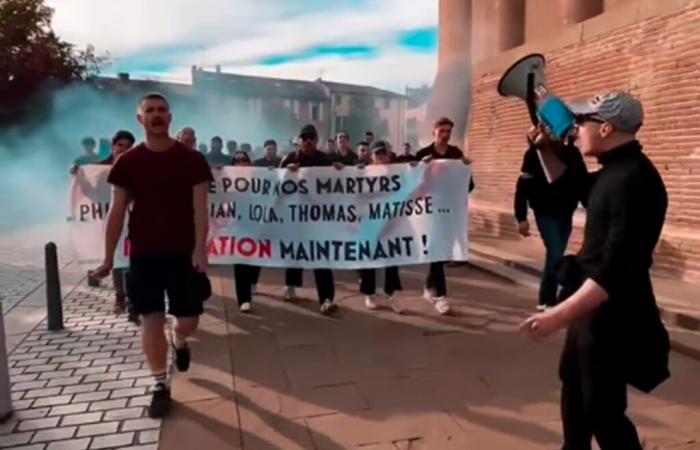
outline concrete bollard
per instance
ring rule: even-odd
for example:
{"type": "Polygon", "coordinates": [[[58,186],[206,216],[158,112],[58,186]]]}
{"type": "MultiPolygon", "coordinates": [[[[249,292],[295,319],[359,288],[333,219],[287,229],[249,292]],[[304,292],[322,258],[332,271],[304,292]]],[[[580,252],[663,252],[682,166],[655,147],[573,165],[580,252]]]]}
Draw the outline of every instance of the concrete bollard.
{"type": "Polygon", "coordinates": [[[53,331],[63,330],[63,320],[62,301],[57,252],[57,247],[55,243],[50,242],[45,245],[45,261],[47,300],[48,330],[53,331]]]}
{"type": "Polygon", "coordinates": [[[10,383],[8,357],[6,347],[6,339],[4,325],[4,317],[2,309],[2,302],[0,302],[0,424],[6,422],[12,414],[12,409],[10,383]]]}

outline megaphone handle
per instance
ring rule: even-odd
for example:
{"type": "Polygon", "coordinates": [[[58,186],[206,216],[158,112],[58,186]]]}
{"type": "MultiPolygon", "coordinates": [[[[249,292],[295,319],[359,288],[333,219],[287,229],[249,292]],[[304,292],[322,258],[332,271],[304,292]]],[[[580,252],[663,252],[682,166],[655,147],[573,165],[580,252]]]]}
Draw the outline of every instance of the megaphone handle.
{"type": "Polygon", "coordinates": [[[534,83],[535,77],[533,73],[528,73],[527,80],[527,90],[526,103],[530,117],[531,121],[534,126],[538,126],[539,120],[537,114],[537,106],[535,98],[536,96],[534,88],[534,83]]]}

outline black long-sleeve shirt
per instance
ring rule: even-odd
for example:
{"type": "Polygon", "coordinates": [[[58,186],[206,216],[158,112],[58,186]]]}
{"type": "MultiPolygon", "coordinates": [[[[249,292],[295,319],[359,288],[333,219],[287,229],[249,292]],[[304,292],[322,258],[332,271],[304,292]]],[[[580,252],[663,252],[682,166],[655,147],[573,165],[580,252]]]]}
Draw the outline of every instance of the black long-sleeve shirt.
{"type": "Polygon", "coordinates": [[[529,147],[523,158],[520,177],[518,178],[514,200],[515,219],[519,222],[527,220],[528,205],[536,214],[571,215],[581,202],[585,206],[588,188],[588,171],[578,148],[572,145],[561,147],[559,155],[566,168],[563,174],[553,183],[549,183],[539,158],[537,149],[533,146],[529,147]]]}
{"type": "Polygon", "coordinates": [[[662,178],[652,163],[642,152],[640,144],[635,141],[611,151],[598,159],[604,167],[597,172],[589,196],[583,247],[577,258],[587,276],[595,280],[612,296],[627,291],[626,283],[633,283],[641,277],[648,277],[652,262],[652,256],[662,230],[668,203],[667,194],[662,178]]]}
{"type": "Polygon", "coordinates": [[[660,318],[653,291],[650,274],[653,252],[660,238],[668,205],[667,193],[662,178],[653,164],[642,152],[642,147],[636,140],[610,151],[598,158],[603,168],[597,172],[589,194],[583,247],[576,258],[584,279],[593,279],[608,293],[609,298],[597,309],[574,325],[577,334],[584,336],[580,342],[592,345],[595,351],[611,352],[623,371],[627,382],[646,392],[668,377],[669,338],[660,318]]]}
{"type": "Polygon", "coordinates": [[[287,154],[280,163],[280,168],[285,168],[291,164],[297,164],[301,167],[319,167],[332,166],[333,162],[330,157],[330,156],[318,150],[316,150],[307,153],[300,150],[298,151],[287,154]]]}

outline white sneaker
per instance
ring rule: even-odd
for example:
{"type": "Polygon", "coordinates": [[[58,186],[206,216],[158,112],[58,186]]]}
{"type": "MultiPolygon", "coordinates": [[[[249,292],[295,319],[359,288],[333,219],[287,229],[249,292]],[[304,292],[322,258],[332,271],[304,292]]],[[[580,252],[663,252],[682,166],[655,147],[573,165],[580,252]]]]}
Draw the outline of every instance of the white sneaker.
{"type": "Polygon", "coordinates": [[[423,292],[423,298],[428,301],[432,303],[434,303],[436,296],[437,298],[437,294],[435,290],[425,288],[423,292]]]}
{"type": "Polygon", "coordinates": [[[444,297],[440,297],[438,298],[434,298],[434,306],[438,313],[442,315],[446,315],[450,313],[450,309],[451,310],[449,301],[444,297]]]}
{"type": "Polygon", "coordinates": [[[370,295],[369,295],[365,297],[365,304],[367,308],[371,310],[375,310],[379,307],[375,301],[374,302],[374,297],[370,295]]]}
{"type": "Polygon", "coordinates": [[[402,314],[403,311],[400,306],[397,299],[393,298],[392,296],[388,297],[388,302],[390,307],[394,312],[398,314],[402,314]]]}
{"type": "Polygon", "coordinates": [[[538,304],[537,307],[537,311],[540,312],[545,312],[548,308],[548,306],[543,304],[538,304]]]}
{"type": "Polygon", "coordinates": [[[246,313],[250,312],[252,307],[250,302],[246,302],[240,305],[240,311],[244,313],[246,313]]]}
{"type": "Polygon", "coordinates": [[[251,292],[252,294],[256,294],[257,292],[257,284],[253,284],[251,287],[251,292]]]}
{"type": "Polygon", "coordinates": [[[337,305],[331,300],[325,300],[321,305],[320,310],[321,314],[325,315],[329,315],[337,309],[337,305]]]}
{"type": "Polygon", "coordinates": [[[291,301],[296,298],[295,286],[287,286],[285,291],[284,298],[285,301],[291,301]]]}

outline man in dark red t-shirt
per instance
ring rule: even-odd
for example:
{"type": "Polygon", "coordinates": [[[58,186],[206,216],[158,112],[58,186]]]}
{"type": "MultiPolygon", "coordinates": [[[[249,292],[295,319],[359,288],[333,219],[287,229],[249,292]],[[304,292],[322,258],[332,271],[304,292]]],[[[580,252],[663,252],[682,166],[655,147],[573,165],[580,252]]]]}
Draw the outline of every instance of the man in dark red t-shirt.
{"type": "Polygon", "coordinates": [[[165,335],[165,293],[168,298],[168,313],[176,317],[172,341],[176,365],[180,371],[188,370],[191,357],[186,339],[197,329],[199,317],[203,312],[203,302],[211,291],[204,273],[207,269],[206,239],[208,230],[207,195],[212,176],[205,157],[168,136],[172,118],[167,99],[159,94],[150,94],[139,100],[138,119],[145,132],[146,140],[117,159],[107,180],[115,187],[108,217],[105,240],[105,261],[95,272],[96,276],[105,276],[112,267],[114,254],[121,234],[128,205],[132,204],[129,216],[128,234],[131,245],[130,265],[127,277],[127,292],[136,312],[143,316],[142,340],[144,352],[155,380],[149,411],[151,418],[163,417],[169,410],[171,401],[167,365],[167,339],[165,335]]]}

